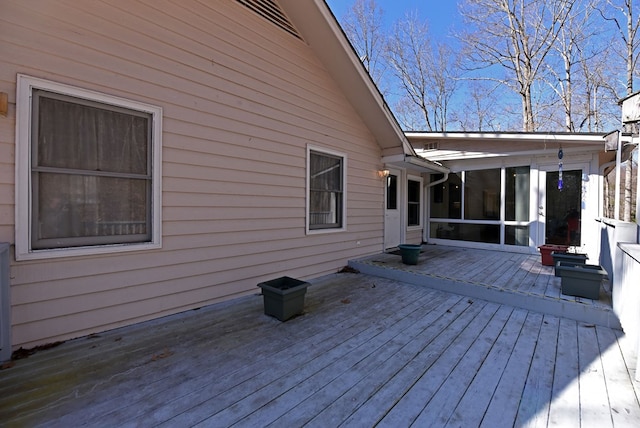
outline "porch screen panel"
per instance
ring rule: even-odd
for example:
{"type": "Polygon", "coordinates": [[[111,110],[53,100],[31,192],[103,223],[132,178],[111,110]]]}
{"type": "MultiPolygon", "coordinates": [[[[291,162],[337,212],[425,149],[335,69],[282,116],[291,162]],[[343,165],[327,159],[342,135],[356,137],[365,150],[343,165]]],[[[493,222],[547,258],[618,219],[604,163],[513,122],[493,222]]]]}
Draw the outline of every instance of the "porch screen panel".
{"type": "Polygon", "coordinates": [[[507,225],[505,228],[505,245],[525,246],[529,246],[529,226],[514,226],[507,225]]]}
{"type": "Polygon", "coordinates": [[[520,167],[510,167],[505,169],[505,220],[510,223],[505,226],[505,245],[529,246],[529,225],[523,225],[522,222],[528,222],[530,217],[530,166],[522,166],[520,167]]]}
{"type": "MultiPolygon", "coordinates": [[[[462,215],[462,173],[451,173],[445,182],[434,186],[431,190],[430,195],[430,218],[438,218],[461,219],[462,215]]],[[[442,178],[442,175],[432,176],[432,182],[442,178]]]]}
{"type": "Polygon", "coordinates": [[[530,181],[530,169],[527,165],[523,167],[516,167],[506,168],[505,175],[506,179],[505,212],[505,220],[510,221],[529,221],[530,181]]]}
{"type": "Polygon", "coordinates": [[[465,197],[464,218],[474,220],[500,220],[500,185],[501,181],[500,174],[500,169],[487,169],[489,170],[467,171],[465,175],[465,197]]]}
{"type": "Polygon", "coordinates": [[[430,225],[430,236],[439,239],[447,239],[474,242],[480,242],[496,244],[500,244],[500,225],[486,224],[458,223],[448,222],[432,222],[430,225]]]}

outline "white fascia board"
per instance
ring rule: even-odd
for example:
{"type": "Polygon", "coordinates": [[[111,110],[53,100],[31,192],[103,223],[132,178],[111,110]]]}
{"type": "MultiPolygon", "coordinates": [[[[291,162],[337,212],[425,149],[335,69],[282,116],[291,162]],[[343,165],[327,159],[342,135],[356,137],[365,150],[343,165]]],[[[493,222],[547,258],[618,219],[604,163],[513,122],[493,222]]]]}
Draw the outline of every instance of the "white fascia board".
{"type": "Polygon", "coordinates": [[[448,173],[450,169],[432,161],[417,156],[401,155],[386,156],[381,159],[385,165],[388,165],[426,173],[448,173]]]}
{"type": "Polygon", "coordinates": [[[580,134],[568,133],[564,134],[546,133],[476,133],[454,132],[406,132],[405,134],[409,140],[455,140],[485,140],[522,141],[572,143],[581,143],[602,144],[605,133],[591,134],[580,134]]]}

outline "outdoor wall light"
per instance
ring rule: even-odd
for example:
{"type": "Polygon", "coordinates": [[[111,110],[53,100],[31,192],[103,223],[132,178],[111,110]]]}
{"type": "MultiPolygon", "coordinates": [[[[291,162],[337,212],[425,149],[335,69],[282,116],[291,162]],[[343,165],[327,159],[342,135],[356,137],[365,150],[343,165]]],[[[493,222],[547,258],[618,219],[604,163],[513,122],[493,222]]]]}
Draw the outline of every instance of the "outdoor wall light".
{"type": "Polygon", "coordinates": [[[384,170],[380,170],[377,172],[379,177],[380,178],[384,178],[389,176],[390,172],[389,170],[385,169],[384,170]]]}

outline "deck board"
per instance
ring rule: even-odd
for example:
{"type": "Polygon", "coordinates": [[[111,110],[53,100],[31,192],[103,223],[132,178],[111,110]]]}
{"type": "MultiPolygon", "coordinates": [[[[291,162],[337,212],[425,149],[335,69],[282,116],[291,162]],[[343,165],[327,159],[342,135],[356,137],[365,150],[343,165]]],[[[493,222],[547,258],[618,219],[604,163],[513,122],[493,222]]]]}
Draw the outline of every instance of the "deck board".
{"type": "Polygon", "coordinates": [[[466,425],[473,426],[479,426],[490,403],[500,378],[507,364],[509,357],[512,353],[527,315],[526,311],[515,309],[500,333],[486,358],[485,363],[481,365],[452,416],[448,419],[448,423],[454,426],[466,425]]]}
{"type": "Polygon", "coordinates": [[[632,412],[636,407],[634,397],[636,397],[636,393],[633,389],[634,382],[630,379],[630,374],[625,365],[624,357],[622,353],[617,335],[613,330],[596,327],[596,331],[605,375],[606,389],[608,396],[608,400],[611,406],[611,416],[614,426],[640,426],[640,414],[632,412]]]}
{"type": "MultiPolygon", "coordinates": [[[[441,330],[435,339],[429,343],[392,378],[386,383],[344,422],[345,426],[359,425],[364,421],[374,422],[378,423],[382,419],[403,400],[405,395],[424,377],[427,372],[431,373],[430,380],[432,385],[438,385],[443,382],[449,372],[446,368],[453,362],[447,357],[453,353],[452,349],[468,347],[473,339],[473,333],[474,327],[469,325],[481,311],[483,305],[466,303],[464,298],[459,304],[465,309],[453,319],[451,323],[441,330]]],[[[498,308],[492,307],[485,309],[484,316],[489,315],[498,308]]],[[[402,414],[396,416],[402,419],[402,414]]],[[[424,386],[429,386],[425,382],[424,386]]]]}
{"type": "Polygon", "coordinates": [[[520,402],[518,406],[515,426],[534,428],[547,427],[549,408],[551,401],[557,342],[560,318],[545,315],[536,338],[536,342],[524,387],[520,397],[520,402]]]}
{"type": "Polygon", "coordinates": [[[508,426],[514,425],[522,395],[526,382],[542,322],[543,316],[537,313],[528,313],[513,350],[510,354],[508,361],[482,420],[481,426],[488,427],[496,427],[504,424],[508,426]]]}
{"type": "MultiPolygon", "coordinates": [[[[636,358],[621,331],[473,297],[436,290],[426,286],[362,274],[335,274],[311,282],[305,303],[305,313],[284,323],[264,315],[261,296],[254,295],[206,308],[73,341],[33,355],[0,372],[0,425],[62,427],[82,425],[95,426],[308,426],[482,426],[640,426],[639,382],[634,380],[630,366],[636,358]]],[[[556,280],[547,268],[527,262],[536,258],[525,254],[489,253],[481,265],[482,253],[439,248],[428,269],[434,268],[441,262],[463,272],[467,260],[477,276],[468,280],[482,283],[525,278],[520,293],[533,293],[556,280]]]]}
{"type": "MultiPolygon", "coordinates": [[[[506,310],[496,312],[499,308],[494,305],[486,304],[472,322],[468,324],[458,337],[454,339],[449,347],[438,357],[433,366],[418,379],[383,419],[381,426],[407,426],[415,422],[419,426],[431,426],[430,424],[424,425],[418,421],[420,414],[424,412],[425,404],[430,404],[441,390],[446,395],[446,399],[453,401],[454,387],[448,383],[457,380],[457,386],[465,383],[466,377],[455,376],[456,370],[461,370],[467,373],[475,371],[474,365],[479,366],[483,360],[481,349],[473,349],[475,345],[489,345],[476,340],[486,326],[490,329],[502,328],[506,310]],[[473,359],[464,358],[471,352],[478,352],[473,359]]],[[[473,302],[475,306],[480,306],[477,302],[473,302]]]]}
{"type": "Polygon", "coordinates": [[[580,366],[579,386],[580,388],[580,413],[581,423],[587,426],[594,426],[603,427],[612,426],[611,410],[604,375],[604,371],[599,349],[595,326],[585,326],[583,325],[578,327],[578,358],[580,366]]]}
{"type": "Polygon", "coordinates": [[[552,388],[552,400],[549,412],[549,425],[567,427],[580,426],[580,401],[577,326],[574,321],[560,318],[560,324],[557,341],[557,349],[555,363],[554,380],[552,388]]]}

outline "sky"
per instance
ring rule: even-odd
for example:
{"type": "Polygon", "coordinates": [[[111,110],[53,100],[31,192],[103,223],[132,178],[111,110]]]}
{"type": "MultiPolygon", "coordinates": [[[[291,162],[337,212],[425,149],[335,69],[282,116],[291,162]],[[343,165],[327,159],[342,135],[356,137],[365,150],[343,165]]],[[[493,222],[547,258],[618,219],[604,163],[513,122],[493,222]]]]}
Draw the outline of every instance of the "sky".
{"type": "MultiPolygon", "coordinates": [[[[457,1],[453,0],[376,0],[377,5],[382,9],[385,20],[385,24],[390,28],[394,22],[403,17],[409,12],[417,11],[420,17],[425,19],[428,23],[433,40],[444,39],[448,36],[450,28],[460,25],[461,19],[457,7],[457,1]]],[[[336,17],[340,22],[345,13],[353,4],[355,0],[325,0],[336,17]]]]}

